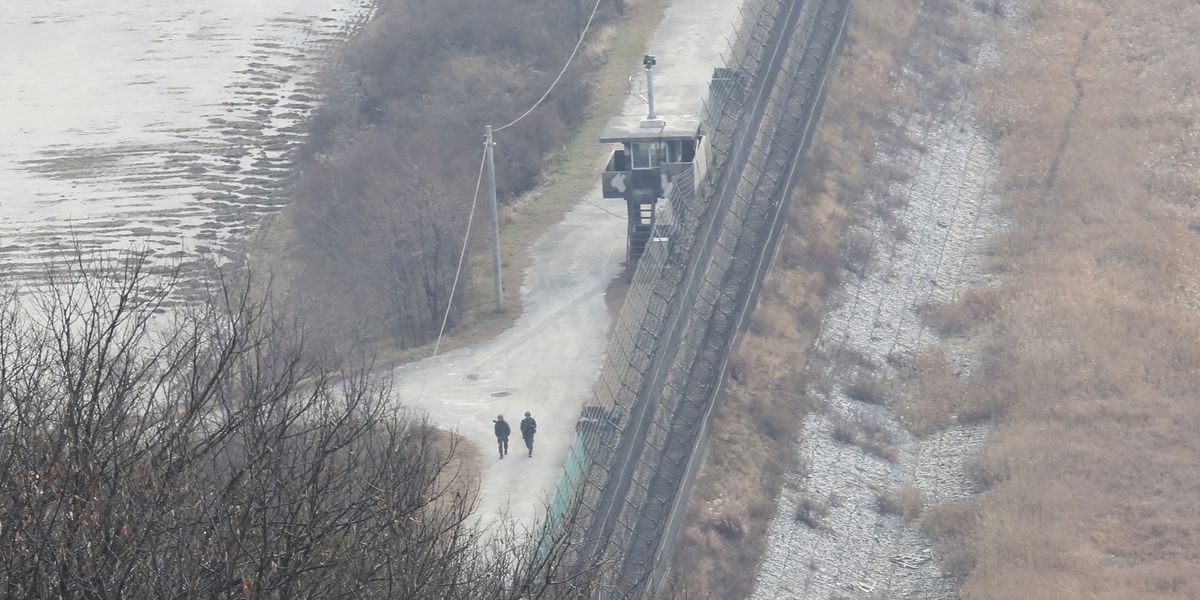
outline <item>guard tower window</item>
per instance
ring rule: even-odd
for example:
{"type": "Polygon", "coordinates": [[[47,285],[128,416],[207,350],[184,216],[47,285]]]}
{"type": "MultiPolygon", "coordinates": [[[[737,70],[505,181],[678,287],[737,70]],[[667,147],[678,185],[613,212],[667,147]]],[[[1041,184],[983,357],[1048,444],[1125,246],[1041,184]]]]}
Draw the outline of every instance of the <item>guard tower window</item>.
{"type": "Polygon", "coordinates": [[[695,142],[692,140],[673,140],[665,143],[666,149],[665,162],[670,163],[679,163],[690,162],[693,160],[695,151],[695,142]]]}
{"type": "Polygon", "coordinates": [[[667,144],[660,142],[640,142],[631,144],[632,165],[634,169],[649,169],[654,168],[664,162],[668,162],[668,153],[667,144]]]}
{"type": "Polygon", "coordinates": [[[667,162],[672,163],[680,163],[681,151],[680,141],[671,141],[667,143],[667,162]]]}

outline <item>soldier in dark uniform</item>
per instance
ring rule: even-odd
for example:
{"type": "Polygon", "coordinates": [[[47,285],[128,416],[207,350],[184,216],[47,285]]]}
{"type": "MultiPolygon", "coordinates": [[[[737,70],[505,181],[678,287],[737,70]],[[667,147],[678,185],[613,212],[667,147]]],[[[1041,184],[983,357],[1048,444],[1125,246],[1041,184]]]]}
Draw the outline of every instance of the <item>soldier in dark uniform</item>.
{"type": "Polygon", "coordinates": [[[504,458],[508,451],[508,441],[511,431],[509,424],[504,419],[503,415],[498,415],[494,423],[494,429],[497,440],[500,459],[504,458]]]}
{"type": "Polygon", "coordinates": [[[531,417],[531,413],[527,411],[525,414],[525,418],[521,421],[520,426],[521,433],[529,452],[528,457],[532,456],[533,441],[537,426],[536,421],[531,417]]]}

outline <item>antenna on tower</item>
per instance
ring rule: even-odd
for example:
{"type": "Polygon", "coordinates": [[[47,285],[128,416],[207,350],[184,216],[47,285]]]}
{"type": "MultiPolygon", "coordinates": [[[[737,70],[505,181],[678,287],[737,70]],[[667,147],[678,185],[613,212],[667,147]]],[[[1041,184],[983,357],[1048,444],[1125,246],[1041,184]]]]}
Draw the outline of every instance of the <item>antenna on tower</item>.
{"type": "Polygon", "coordinates": [[[652,70],[656,63],[656,57],[653,55],[644,55],[643,60],[643,64],[646,76],[646,86],[648,109],[648,113],[646,118],[642,120],[641,126],[646,127],[662,127],[663,121],[656,115],[654,107],[653,82],[653,75],[652,70]]]}

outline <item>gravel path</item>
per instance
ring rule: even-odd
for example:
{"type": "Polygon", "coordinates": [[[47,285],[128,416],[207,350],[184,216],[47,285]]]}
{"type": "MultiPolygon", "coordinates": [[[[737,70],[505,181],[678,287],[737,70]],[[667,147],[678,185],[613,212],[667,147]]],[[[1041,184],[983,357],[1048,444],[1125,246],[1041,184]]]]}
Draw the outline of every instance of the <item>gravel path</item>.
{"type": "MultiPolygon", "coordinates": [[[[396,369],[396,401],[429,414],[437,426],[454,429],[483,451],[481,516],[489,518],[504,512],[526,526],[545,516],[545,506],[562,473],[583,403],[588,399],[603,362],[610,321],[604,297],[609,282],[618,275],[625,250],[625,222],[623,201],[601,198],[598,187],[534,244],[520,297],[524,310],[514,326],[496,338],[396,369]],[[539,421],[533,458],[525,457],[519,434],[510,441],[510,457],[499,461],[491,421],[502,413],[514,429],[527,409],[539,421]]],[[[654,83],[656,112],[665,118],[698,114],[722,44],[699,45],[698,40],[722,40],[730,29],[742,0],[673,0],[649,43],[648,52],[658,56],[654,83]]],[[[640,99],[632,96],[623,110],[626,115],[645,115],[646,107],[640,99]]],[[[634,90],[641,75],[640,64],[631,64],[634,90]]]]}
{"type": "MultiPolygon", "coordinates": [[[[892,123],[901,135],[881,136],[873,171],[876,185],[861,200],[867,220],[853,231],[849,262],[855,266],[844,274],[837,305],[825,318],[815,352],[829,384],[811,389],[817,409],[803,423],[797,465],[788,476],[768,535],[767,550],[752,598],[956,598],[959,581],[946,575],[918,525],[879,510],[879,497],[908,488],[920,489],[928,506],[969,497],[974,491],[963,462],[978,451],[987,434],[986,425],[958,426],[921,438],[908,432],[890,407],[850,399],[844,390],[862,375],[895,380],[898,365],[910,364],[915,353],[939,340],[936,332],[922,321],[922,308],[951,301],[966,286],[987,280],[978,263],[985,239],[1006,225],[993,211],[997,200],[989,185],[997,167],[993,143],[979,130],[970,97],[961,96],[942,103],[937,110],[892,114],[892,123]]],[[[927,97],[944,82],[906,70],[899,84],[927,97]]],[[[971,368],[971,347],[959,344],[954,357],[962,370],[971,368]]],[[[937,66],[946,78],[965,68],[944,55],[937,66]]],[[[995,56],[987,47],[978,54],[985,60],[995,56]]]]}

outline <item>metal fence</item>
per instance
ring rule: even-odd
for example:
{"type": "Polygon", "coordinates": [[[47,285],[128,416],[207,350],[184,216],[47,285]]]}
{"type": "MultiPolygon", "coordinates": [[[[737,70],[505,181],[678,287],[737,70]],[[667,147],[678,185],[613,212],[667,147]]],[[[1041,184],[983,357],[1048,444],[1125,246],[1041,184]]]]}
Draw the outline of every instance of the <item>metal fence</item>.
{"type": "Polygon", "coordinates": [[[664,214],[638,266],[610,341],[606,361],[579,429],[559,491],[558,510],[576,507],[564,528],[579,546],[579,565],[614,564],[603,585],[610,596],[640,590],[652,593],[662,574],[704,446],[730,350],[770,262],[799,157],[808,144],[823,99],[825,76],[844,27],[849,0],[748,0],[726,51],[726,66],[716,70],[703,111],[704,141],[694,164],[694,177],[679,176],[663,205],[664,214]]]}

